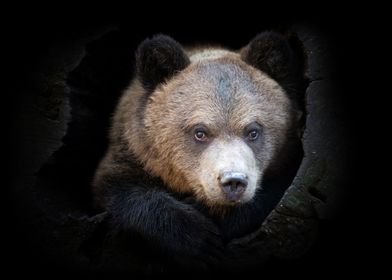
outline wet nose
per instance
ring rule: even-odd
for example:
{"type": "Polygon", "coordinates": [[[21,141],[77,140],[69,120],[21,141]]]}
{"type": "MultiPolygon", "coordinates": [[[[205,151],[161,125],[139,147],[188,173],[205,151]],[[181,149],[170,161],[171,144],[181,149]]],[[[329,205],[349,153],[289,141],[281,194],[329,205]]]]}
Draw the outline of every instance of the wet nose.
{"type": "Polygon", "coordinates": [[[236,201],[240,199],[246,188],[248,183],[248,179],[246,175],[244,173],[236,172],[224,172],[219,178],[219,182],[222,189],[226,197],[229,201],[236,201]]]}

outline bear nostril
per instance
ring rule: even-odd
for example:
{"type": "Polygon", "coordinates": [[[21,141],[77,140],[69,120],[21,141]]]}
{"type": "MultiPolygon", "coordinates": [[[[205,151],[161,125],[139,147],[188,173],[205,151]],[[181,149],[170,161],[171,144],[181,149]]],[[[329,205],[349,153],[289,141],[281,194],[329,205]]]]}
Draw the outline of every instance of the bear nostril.
{"type": "Polygon", "coordinates": [[[225,172],[220,176],[218,178],[219,180],[221,185],[227,185],[225,184],[236,185],[242,185],[246,186],[248,182],[247,177],[244,173],[236,172],[225,172]]]}
{"type": "Polygon", "coordinates": [[[230,191],[234,191],[238,188],[245,188],[247,184],[248,183],[244,180],[240,180],[234,179],[232,180],[231,180],[226,183],[222,184],[222,186],[226,188],[230,188],[230,191]]]}
{"type": "Polygon", "coordinates": [[[220,184],[224,192],[228,199],[234,201],[234,200],[238,200],[242,195],[246,188],[248,183],[247,177],[245,174],[237,172],[225,172],[219,178],[220,184]]]}

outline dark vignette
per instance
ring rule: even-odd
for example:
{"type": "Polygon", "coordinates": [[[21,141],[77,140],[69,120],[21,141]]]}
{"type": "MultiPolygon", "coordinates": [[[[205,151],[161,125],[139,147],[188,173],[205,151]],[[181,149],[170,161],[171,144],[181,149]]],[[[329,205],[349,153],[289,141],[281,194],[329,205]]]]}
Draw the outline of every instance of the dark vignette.
{"type": "MultiPolygon", "coordinates": [[[[55,212],[68,207],[77,220],[84,212],[95,213],[93,208],[82,209],[80,205],[89,205],[90,198],[88,189],[81,187],[87,184],[107,143],[96,139],[105,139],[104,128],[109,126],[108,119],[122,88],[126,85],[132,72],[133,54],[112,57],[108,51],[103,57],[104,62],[93,70],[95,77],[69,77],[71,87],[67,88],[72,111],[67,112],[67,104],[59,105],[64,85],[60,83],[61,77],[50,77],[51,73],[73,69],[76,65],[61,59],[62,54],[75,62],[79,47],[106,30],[113,30],[100,40],[116,53],[125,53],[124,49],[133,50],[144,37],[157,33],[166,33],[184,44],[215,41],[235,49],[246,44],[257,32],[268,29],[285,30],[294,23],[306,23],[317,27],[329,41],[333,55],[334,81],[340,89],[333,97],[342,113],[342,120],[347,128],[346,140],[351,141],[353,126],[352,116],[357,112],[351,102],[354,94],[347,89],[346,81],[352,77],[345,72],[350,64],[350,57],[345,56],[352,43],[341,26],[324,22],[322,17],[317,19],[301,17],[282,20],[265,17],[261,20],[252,19],[251,24],[239,28],[235,23],[219,22],[212,27],[205,23],[189,26],[187,32],[177,28],[177,22],[161,22],[150,27],[133,28],[140,21],[123,17],[119,19],[103,18],[86,21],[79,15],[70,22],[66,16],[44,18],[34,22],[20,22],[9,29],[10,41],[7,64],[8,73],[7,94],[6,122],[9,133],[6,155],[9,160],[7,198],[4,211],[7,224],[7,254],[10,267],[31,269],[37,271],[65,270],[75,262],[61,255],[57,261],[50,257],[57,254],[56,249],[41,233],[46,231],[56,235],[56,229],[49,222],[56,216],[55,212]],[[43,169],[34,168],[47,157],[33,142],[41,136],[48,133],[48,129],[56,135],[64,134],[65,129],[61,123],[61,118],[65,119],[75,111],[74,117],[86,119],[97,117],[88,111],[78,111],[77,106],[85,106],[103,112],[101,117],[78,127],[68,126],[78,137],[68,139],[66,134],[62,141],[66,144],[51,157],[43,169]],[[80,90],[84,86],[81,81],[96,83],[96,89],[101,99],[93,101],[81,92],[77,95],[72,94],[72,82],[80,90]],[[71,166],[67,165],[52,173],[50,160],[54,158],[80,158],[71,166]],[[38,190],[31,187],[36,183],[36,177],[59,180],[59,185],[41,184],[49,187],[38,190]],[[35,118],[37,104],[45,110],[44,114],[50,124],[48,128],[35,118]],[[48,77],[59,81],[58,88],[45,88],[48,77]],[[40,205],[42,199],[50,207],[43,209],[40,205]],[[126,40],[118,32],[132,34],[126,40]],[[63,190],[60,185],[71,185],[71,189],[63,190]],[[54,202],[52,192],[59,192],[54,202]],[[109,87],[113,96],[107,97],[109,87]],[[69,196],[75,198],[70,204],[69,196]],[[65,51],[69,45],[72,51],[65,51]],[[77,138],[84,141],[76,143],[77,138]],[[36,225],[48,226],[43,228],[36,225]]],[[[266,271],[279,273],[286,268],[298,273],[305,270],[335,270],[349,267],[346,260],[355,257],[356,247],[355,236],[357,232],[358,218],[354,209],[358,195],[357,182],[353,176],[355,144],[347,149],[347,190],[342,197],[342,203],[333,220],[321,221],[318,236],[314,246],[301,258],[294,260],[271,260],[266,271]]],[[[42,144],[53,152],[58,144],[55,139],[42,139],[42,144]]],[[[87,49],[87,58],[100,50],[92,42],[87,49]]],[[[67,216],[62,226],[76,239],[84,237],[73,236],[73,227],[66,224],[67,216]]],[[[86,254],[94,255],[94,246],[85,245],[86,254]]],[[[96,239],[100,240],[99,233],[105,229],[98,229],[96,239]]]]}

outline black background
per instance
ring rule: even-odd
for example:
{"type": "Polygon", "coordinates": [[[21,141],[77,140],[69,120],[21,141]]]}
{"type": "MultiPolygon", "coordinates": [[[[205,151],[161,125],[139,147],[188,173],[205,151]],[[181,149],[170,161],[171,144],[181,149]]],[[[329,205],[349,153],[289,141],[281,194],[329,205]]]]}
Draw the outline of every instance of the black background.
{"type": "MultiPolygon", "coordinates": [[[[325,3],[310,5],[305,9],[301,7],[285,7],[286,12],[282,12],[283,7],[265,7],[261,4],[236,5],[230,9],[230,4],[225,4],[226,8],[199,3],[195,3],[158,7],[151,3],[146,7],[125,7],[121,9],[103,6],[98,9],[69,4],[56,5],[13,8],[9,10],[11,17],[3,24],[4,30],[2,43],[5,48],[3,69],[6,73],[6,91],[3,95],[2,110],[4,114],[4,124],[11,132],[16,130],[13,118],[18,112],[18,102],[23,96],[22,90],[24,83],[39,65],[40,61],[54,44],[65,44],[89,33],[108,25],[118,25],[124,30],[129,29],[136,42],[155,33],[167,33],[182,43],[193,42],[218,42],[235,48],[241,46],[259,32],[268,29],[288,26],[294,23],[305,23],[316,27],[322,31],[332,44],[336,63],[333,74],[339,78],[339,99],[345,110],[345,117],[349,126],[350,144],[347,153],[351,163],[347,168],[348,184],[343,206],[334,220],[322,222],[316,243],[301,259],[286,261],[271,261],[267,272],[272,275],[285,275],[317,278],[328,276],[334,277],[355,275],[369,270],[374,262],[378,262],[379,255],[374,249],[380,248],[377,239],[383,235],[383,227],[378,224],[378,216],[373,214],[374,208],[379,208],[374,193],[380,193],[385,186],[369,179],[369,173],[374,167],[370,160],[370,154],[375,153],[369,146],[373,147],[377,142],[372,135],[377,134],[378,128],[368,115],[374,115],[374,102],[369,96],[378,96],[373,87],[369,88],[364,84],[364,80],[371,79],[368,55],[364,53],[364,48],[375,35],[364,17],[358,15],[355,10],[345,9],[325,3]]],[[[27,271],[51,272],[51,268],[24,257],[18,262],[18,256],[29,255],[23,243],[18,242],[20,236],[14,234],[13,227],[19,222],[14,220],[7,201],[3,204],[6,224],[4,244],[6,256],[10,256],[10,263],[5,263],[7,268],[16,273],[27,271]]],[[[18,148],[16,134],[8,133],[9,137],[4,150],[11,170],[6,169],[7,175],[17,175],[17,163],[13,162],[13,151],[18,148]]],[[[372,275],[377,274],[379,270],[373,270],[372,275]]]]}

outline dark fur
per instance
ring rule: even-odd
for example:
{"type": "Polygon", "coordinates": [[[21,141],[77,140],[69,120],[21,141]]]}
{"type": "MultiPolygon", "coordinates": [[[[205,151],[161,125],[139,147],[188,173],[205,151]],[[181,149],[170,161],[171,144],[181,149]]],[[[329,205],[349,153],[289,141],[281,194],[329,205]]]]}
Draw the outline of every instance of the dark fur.
{"type": "Polygon", "coordinates": [[[301,89],[304,78],[304,65],[300,62],[301,54],[297,51],[296,53],[287,39],[283,35],[273,32],[263,32],[258,35],[242,50],[241,55],[243,60],[256,68],[266,73],[275,80],[290,94],[297,94],[297,91],[301,89]]]}
{"type": "MultiPolygon", "coordinates": [[[[102,191],[96,194],[104,200],[99,204],[104,204],[110,215],[111,224],[115,234],[122,235],[134,232],[141,236],[150,244],[149,248],[156,248],[146,256],[155,258],[155,254],[162,254],[162,261],[171,264],[182,264],[183,268],[206,268],[206,264],[215,263],[218,259],[222,258],[223,246],[219,228],[196,208],[194,202],[178,194],[174,194],[164,187],[164,183],[158,178],[149,176],[136,162],[130,154],[123,154],[115,158],[117,168],[113,168],[110,173],[101,176],[98,189],[102,191]]],[[[134,244],[135,247],[140,247],[140,244],[134,244]]]]}
{"type": "Polygon", "coordinates": [[[180,44],[168,36],[162,35],[157,35],[150,39],[144,40],[139,46],[136,53],[136,65],[137,73],[144,87],[148,92],[152,92],[156,86],[172,76],[177,72],[186,68],[190,62],[188,57],[185,53],[180,44]]]}
{"type": "MultiPolygon", "coordinates": [[[[187,266],[214,262],[224,256],[224,244],[234,238],[242,236],[256,230],[276,204],[289,184],[297,169],[302,155],[299,140],[285,146],[284,153],[293,151],[293,156],[278,177],[267,175],[262,189],[258,191],[252,202],[236,207],[228,207],[223,215],[211,212],[209,208],[196,201],[191,195],[175,193],[165,186],[161,179],[152,177],[144,171],[127,147],[122,131],[113,131],[114,139],[108,154],[110,166],[101,166],[97,174],[94,184],[97,200],[109,212],[113,226],[119,232],[137,232],[147,240],[158,247],[160,252],[187,266]]],[[[144,88],[149,92],[177,72],[187,67],[189,60],[180,45],[169,37],[159,35],[150,40],[146,40],[139,46],[136,56],[137,74],[144,88]]],[[[245,61],[270,75],[289,90],[294,90],[293,86],[299,78],[297,61],[286,40],[276,33],[263,33],[255,38],[240,54],[245,61]]],[[[142,120],[144,116],[137,116],[142,120]]]]}

